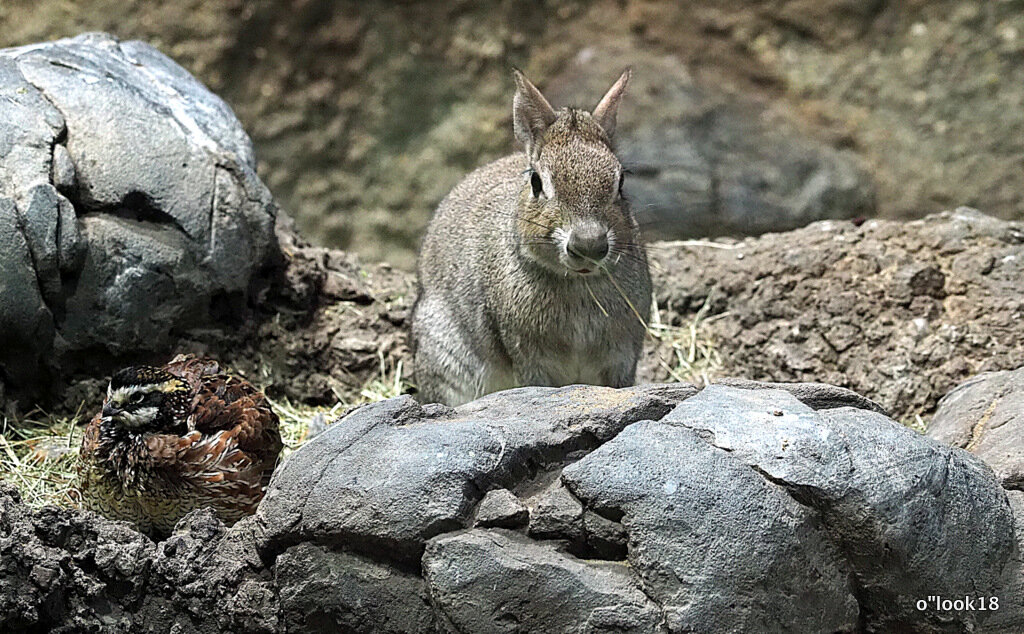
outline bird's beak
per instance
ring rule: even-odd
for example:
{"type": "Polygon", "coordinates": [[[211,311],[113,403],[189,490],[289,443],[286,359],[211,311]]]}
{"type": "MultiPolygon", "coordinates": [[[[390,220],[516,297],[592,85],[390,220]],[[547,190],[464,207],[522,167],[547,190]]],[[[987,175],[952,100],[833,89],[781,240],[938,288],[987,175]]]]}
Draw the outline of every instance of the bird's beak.
{"type": "Polygon", "coordinates": [[[102,416],[109,419],[121,413],[123,411],[114,405],[110,403],[104,403],[102,411],[102,416]]]}

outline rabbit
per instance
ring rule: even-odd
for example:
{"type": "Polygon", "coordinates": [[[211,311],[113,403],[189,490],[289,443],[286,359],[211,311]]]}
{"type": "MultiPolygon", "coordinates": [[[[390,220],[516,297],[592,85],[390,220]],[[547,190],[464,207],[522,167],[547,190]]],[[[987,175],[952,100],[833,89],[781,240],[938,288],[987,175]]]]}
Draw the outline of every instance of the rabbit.
{"type": "Polygon", "coordinates": [[[524,386],[562,386],[581,383],[617,387],[633,385],[651,307],[651,281],[645,248],[640,243],[639,227],[623,194],[624,168],[612,150],[617,111],[631,74],[627,68],[591,113],[577,108],[554,109],[541,93],[518,69],[514,69],[513,133],[526,152],[503,157],[472,172],[441,201],[427,229],[418,259],[418,296],[412,312],[411,331],[418,399],[455,406],[496,391],[524,386]]]}

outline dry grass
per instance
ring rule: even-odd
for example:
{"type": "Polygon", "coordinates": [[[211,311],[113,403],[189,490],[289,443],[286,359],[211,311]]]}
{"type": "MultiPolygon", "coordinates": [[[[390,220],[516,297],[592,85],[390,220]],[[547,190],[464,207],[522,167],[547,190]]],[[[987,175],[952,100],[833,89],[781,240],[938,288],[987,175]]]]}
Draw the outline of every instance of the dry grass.
{"type": "MultiPolygon", "coordinates": [[[[684,326],[671,325],[664,322],[656,299],[652,297],[649,321],[645,321],[609,269],[595,260],[595,265],[601,268],[619,295],[625,302],[636,319],[655,343],[655,352],[659,363],[673,381],[707,386],[721,368],[722,363],[713,338],[706,326],[713,321],[723,318],[730,313],[724,313],[707,318],[711,298],[710,293],[701,308],[690,322],[684,326]],[[669,352],[667,360],[665,353],[669,352]]],[[[735,246],[704,241],[679,241],[672,245],[706,246],[730,249],[735,246]]],[[[607,317],[609,313],[599,301],[584,277],[587,289],[597,308],[607,317]]]]}
{"type": "Polygon", "coordinates": [[[58,417],[36,411],[17,421],[11,421],[4,417],[0,435],[0,478],[10,481],[18,487],[25,502],[32,506],[51,504],[62,506],[78,506],[78,493],[74,486],[75,469],[83,428],[75,423],[80,416],[58,417]]]}
{"type": "Polygon", "coordinates": [[[713,336],[707,326],[715,320],[725,317],[729,313],[724,313],[707,318],[710,295],[692,320],[684,326],[674,326],[664,323],[661,318],[661,311],[656,302],[652,303],[651,318],[647,328],[648,333],[660,348],[657,352],[659,364],[667,371],[672,380],[697,385],[708,385],[721,371],[722,361],[713,336]],[[669,351],[667,360],[664,351],[669,351]]]}
{"type": "MultiPolygon", "coordinates": [[[[36,411],[14,422],[4,418],[0,433],[0,478],[11,482],[18,487],[25,502],[34,507],[49,505],[75,507],[79,505],[78,491],[75,487],[75,476],[78,452],[88,412],[80,412],[74,416],[58,417],[36,411]]],[[[387,371],[382,359],[380,374],[351,396],[342,395],[337,403],[329,407],[315,407],[291,402],[286,399],[270,401],[281,422],[281,431],[285,447],[285,456],[298,448],[308,439],[358,405],[381,400],[401,394],[408,385],[400,362],[393,371],[387,371]]]]}

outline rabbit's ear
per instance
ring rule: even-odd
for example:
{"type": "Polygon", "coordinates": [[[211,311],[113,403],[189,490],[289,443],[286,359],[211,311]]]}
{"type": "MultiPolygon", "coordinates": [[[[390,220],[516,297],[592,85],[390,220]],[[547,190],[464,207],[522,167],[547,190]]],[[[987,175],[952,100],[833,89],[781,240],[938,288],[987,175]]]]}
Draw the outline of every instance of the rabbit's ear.
{"type": "Polygon", "coordinates": [[[614,136],[616,125],[616,120],[618,107],[631,75],[631,69],[627,67],[620,77],[604,96],[594,110],[592,116],[610,138],[614,136]]]}
{"type": "Polygon", "coordinates": [[[515,137],[522,143],[531,159],[535,158],[534,151],[540,138],[546,130],[556,120],[556,114],[548,102],[540,92],[519,70],[514,68],[513,71],[517,89],[513,101],[513,117],[515,137]]]}

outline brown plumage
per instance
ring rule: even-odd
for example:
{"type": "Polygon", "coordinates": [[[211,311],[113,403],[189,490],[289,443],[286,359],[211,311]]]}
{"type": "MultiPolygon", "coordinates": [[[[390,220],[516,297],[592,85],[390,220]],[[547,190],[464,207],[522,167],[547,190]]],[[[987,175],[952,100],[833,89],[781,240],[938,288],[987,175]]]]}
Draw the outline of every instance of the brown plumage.
{"type": "Polygon", "coordinates": [[[278,419],[264,396],[255,387],[241,379],[221,373],[217,361],[181,355],[162,367],[139,366],[123,369],[112,377],[103,409],[87,426],[80,451],[79,482],[84,506],[111,518],[131,521],[142,531],[158,535],[168,534],[178,520],[192,510],[208,506],[228,525],[253,512],[263,496],[282,446],[278,419]]]}

